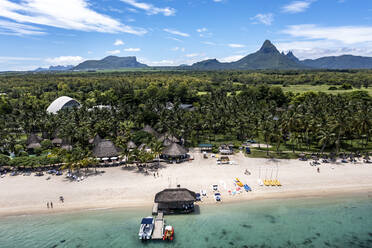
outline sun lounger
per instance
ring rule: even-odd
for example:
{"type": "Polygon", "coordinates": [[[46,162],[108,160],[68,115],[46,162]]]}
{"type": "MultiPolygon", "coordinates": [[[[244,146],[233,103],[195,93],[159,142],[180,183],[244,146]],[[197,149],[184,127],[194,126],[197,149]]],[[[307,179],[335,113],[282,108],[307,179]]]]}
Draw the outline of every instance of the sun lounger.
{"type": "Polygon", "coordinates": [[[218,185],[216,184],[214,185],[212,185],[213,192],[214,191],[218,191],[218,185]]]}
{"type": "Polygon", "coordinates": [[[215,193],[214,196],[216,202],[221,202],[222,198],[221,200],[221,194],[219,193],[215,193]]]}

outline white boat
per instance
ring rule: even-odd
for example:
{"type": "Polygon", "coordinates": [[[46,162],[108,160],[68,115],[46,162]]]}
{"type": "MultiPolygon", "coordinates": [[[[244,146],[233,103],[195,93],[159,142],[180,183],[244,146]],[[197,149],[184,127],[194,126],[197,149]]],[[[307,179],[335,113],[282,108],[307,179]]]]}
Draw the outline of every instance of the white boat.
{"type": "Polygon", "coordinates": [[[142,219],[140,228],[139,233],[139,239],[143,240],[147,240],[151,239],[152,233],[153,233],[154,225],[154,218],[150,216],[142,219]]]}

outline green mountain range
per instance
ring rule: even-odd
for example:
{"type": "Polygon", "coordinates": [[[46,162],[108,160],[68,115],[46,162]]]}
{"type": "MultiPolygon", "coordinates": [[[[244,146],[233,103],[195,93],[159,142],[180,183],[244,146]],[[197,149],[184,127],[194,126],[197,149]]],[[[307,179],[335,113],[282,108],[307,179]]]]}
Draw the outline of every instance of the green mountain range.
{"type": "Polygon", "coordinates": [[[146,65],[138,62],[135,56],[123,57],[111,56],[107,56],[109,57],[106,57],[101,60],[88,60],[81,63],[72,69],[75,70],[99,70],[112,69],[133,68],[144,68],[149,67],[146,65]]]}
{"type": "MultiPolygon", "coordinates": [[[[309,59],[300,61],[291,51],[286,54],[282,52],[281,54],[274,45],[268,40],[266,40],[258,51],[248,55],[237,61],[228,63],[222,63],[216,59],[211,59],[198,62],[191,65],[183,65],[175,67],[164,67],[167,68],[189,70],[249,70],[266,69],[277,70],[300,69],[365,69],[372,68],[372,57],[365,57],[349,55],[344,55],[336,57],[325,57],[313,60],[309,59]]],[[[98,70],[111,69],[134,68],[145,68],[149,66],[138,62],[135,56],[126,57],[109,56],[101,60],[89,60],[82,63],[73,68],[73,70],[98,70]]]]}
{"type": "Polygon", "coordinates": [[[340,56],[336,56],[324,57],[312,60],[310,59],[305,60],[301,61],[302,64],[312,68],[327,69],[371,69],[372,67],[372,57],[367,57],[348,55],[342,55],[340,56]]]}

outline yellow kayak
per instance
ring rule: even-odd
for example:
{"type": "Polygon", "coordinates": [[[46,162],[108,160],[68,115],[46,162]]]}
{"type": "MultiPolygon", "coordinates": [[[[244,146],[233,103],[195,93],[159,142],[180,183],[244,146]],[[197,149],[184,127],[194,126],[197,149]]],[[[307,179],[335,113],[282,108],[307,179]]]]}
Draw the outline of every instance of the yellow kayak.
{"type": "Polygon", "coordinates": [[[276,186],[282,186],[279,180],[276,180],[276,186]]]}
{"type": "Polygon", "coordinates": [[[269,186],[270,185],[269,180],[266,180],[265,178],[264,183],[265,186],[269,186]]]}
{"type": "Polygon", "coordinates": [[[236,185],[240,186],[238,187],[243,187],[244,185],[237,177],[235,180],[236,185]]]}
{"type": "Polygon", "coordinates": [[[276,186],[276,184],[275,180],[271,180],[271,184],[270,182],[271,186],[276,186]]]}

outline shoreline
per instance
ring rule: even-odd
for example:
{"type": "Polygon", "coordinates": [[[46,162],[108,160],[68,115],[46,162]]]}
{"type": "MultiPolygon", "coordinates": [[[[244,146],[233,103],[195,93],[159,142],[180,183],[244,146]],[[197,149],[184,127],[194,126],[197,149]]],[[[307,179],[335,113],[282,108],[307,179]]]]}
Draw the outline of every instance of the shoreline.
{"type": "MultiPolygon", "coordinates": [[[[372,185],[367,187],[351,187],[321,189],[323,190],[316,192],[305,190],[286,192],[280,192],[254,193],[250,192],[241,196],[235,197],[224,198],[221,203],[217,203],[210,199],[201,202],[197,202],[196,205],[203,206],[227,204],[246,203],[253,201],[259,201],[284,199],[324,199],[325,197],[336,198],[343,196],[346,197],[363,197],[372,198],[372,185]]],[[[115,204],[100,203],[93,205],[81,204],[80,206],[74,205],[66,206],[67,204],[62,208],[46,209],[18,209],[8,210],[0,209],[0,217],[13,217],[26,216],[47,215],[84,212],[102,210],[125,210],[142,208],[143,209],[148,209],[150,214],[153,202],[134,202],[132,203],[113,203],[115,204]]]]}
{"type": "Polygon", "coordinates": [[[277,160],[253,158],[248,158],[240,153],[230,156],[230,160],[235,162],[231,165],[217,165],[215,158],[204,159],[201,153],[192,153],[194,160],[180,164],[162,164],[158,171],[159,175],[145,174],[139,171],[134,167],[114,167],[102,168],[106,173],[90,176],[79,182],[69,180],[63,176],[52,176],[50,180],[45,180],[45,177],[25,176],[6,177],[0,179],[0,217],[39,214],[46,214],[101,209],[134,208],[147,208],[151,214],[155,194],[167,188],[174,188],[179,185],[195,192],[206,191],[208,196],[199,205],[207,205],[216,204],[213,195],[212,185],[218,184],[222,199],[222,204],[227,203],[256,201],[264,199],[276,199],[335,196],[349,194],[366,194],[372,197],[372,166],[359,162],[355,164],[343,164],[339,163],[329,164],[323,164],[318,167],[310,166],[308,162],[293,160],[277,160]],[[253,192],[237,194],[232,196],[227,192],[236,189],[233,181],[236,177],[251,187],[253,192]],[[257,178],[266,179],[279,179],[283,186],[279,187],[268,186],[258,186],[257,178]],[[53,201],[54,209],[47,209],[47,202],[53,201]],[[64,197],[65,201],[62,205],[59,201],[60,196],[64,197]],[[246,169],[250,171],[250,175],[245,174],[246,169]],[[316,171],[320,167],[320,174],[316,171]]]}

